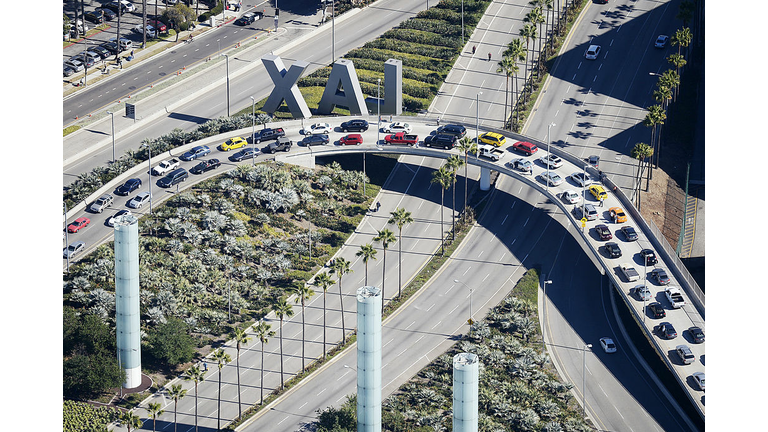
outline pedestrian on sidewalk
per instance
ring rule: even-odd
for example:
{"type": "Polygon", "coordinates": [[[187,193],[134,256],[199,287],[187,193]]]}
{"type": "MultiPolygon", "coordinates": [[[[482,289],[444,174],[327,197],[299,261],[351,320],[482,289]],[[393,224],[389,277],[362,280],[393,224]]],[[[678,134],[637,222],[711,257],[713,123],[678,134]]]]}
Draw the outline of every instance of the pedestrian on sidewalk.
{"type": "Polygon", "coordinates": [[[476,51],[476,46],[473,45],[472,50],[472,54],[474,55],[476,51]]]}
{"type": "Polygon", "coordinates": [[[206,372],[208,371],[208,367],[207,362],[205,362],[203,363],[204,367],[204,371],[206,372]]]}
{"type": "Polygon", "coordinates": [[[491,61],[491,54],[489,51],[488,56],[488,61],[491,61]]]}
{"type": "Polygon", "coordinates": [[[134,50],[131,50],[130,55],[133,59],[134,56],[134,50]]]}

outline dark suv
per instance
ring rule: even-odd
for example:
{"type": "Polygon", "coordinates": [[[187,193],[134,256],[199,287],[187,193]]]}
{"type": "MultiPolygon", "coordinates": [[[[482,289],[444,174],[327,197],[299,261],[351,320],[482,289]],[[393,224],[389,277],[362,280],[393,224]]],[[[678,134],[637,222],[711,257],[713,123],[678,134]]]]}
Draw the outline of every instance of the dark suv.
{"type": "Polygon", "coordinates": [[[447,125],[441,126],[437,128],[437,134],[447,134],[456,136],[458,140],[462,138],[466,135],[466,129],[464,126],[453,124],[449,124],[447,125]]]}
{"type": "Polygon", "coordinates": [[[272,140],[281,137],[285,136],[285,132],[283,128],[266,128],[261,130],[254,133],[252,138],[254,143],[259,143],[262,141],[272,140]]]}
{"type": "Polygon", "coordinates": [[[277,151],[283,151],[288,152],[293,144],[291,140],[283,137],[279,137],[276,141],[271,143],[266,147],[262,150],[266,153],[274,153],[277,151]]]}
{"type": "Polygon", "coordinates": [[[368,121],[361,119],[354,119],[344,122],[340,125],[340,129],[344,132],[353,131],[361,132],[362,131],[367,131],[369,127],[368,121]]]}
{"type": "Polygon", "coordinates": [[[320,145],[325,145],[329,143],[329,136],[324,134],[317,135],[309,135],[303,138],[302,142],[305,146],[320,145]]]}
{"type": "Polygon", "coordinates": [[[178,168],[168,174],[157,182],[158,186],[167,188],[180,183],[184,181],[189,177],[189,173],[183,168],[178,168]]]}
{"type": "Polygon", "coordinates": [[[456,135],[440,134],[435,135],[430,135],[424,138],[424,145],[427,147],[440,147],[444,149],[450,149],[454,148],[457,140],[456,135]]]}

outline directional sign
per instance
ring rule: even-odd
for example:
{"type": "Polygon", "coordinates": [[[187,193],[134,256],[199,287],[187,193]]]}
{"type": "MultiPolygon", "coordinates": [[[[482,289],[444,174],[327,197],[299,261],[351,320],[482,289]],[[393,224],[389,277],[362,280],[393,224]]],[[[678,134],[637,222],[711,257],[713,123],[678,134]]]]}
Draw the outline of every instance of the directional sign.
{"type": "Polygon", "coordinates": [[[469,325],[473,325],[474,323],[474,322],[471,318],[467,320],[467,322],[469,325]]]}

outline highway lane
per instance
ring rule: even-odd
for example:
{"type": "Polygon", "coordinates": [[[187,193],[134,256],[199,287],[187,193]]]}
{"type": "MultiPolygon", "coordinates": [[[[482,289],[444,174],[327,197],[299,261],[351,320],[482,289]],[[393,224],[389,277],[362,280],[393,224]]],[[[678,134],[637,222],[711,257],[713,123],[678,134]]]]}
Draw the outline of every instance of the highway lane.
{"type": "MultiPolygon", "coordinates": [[[[230,111],[234,112],[251,105],[251,96],[258,100],[268,96],[274,87],[259,58],[273,50],[280,54],[288,67],[296,60],[304,60],[310,63],[307,73],[331,63],[332,52],[331,45],[332,28],[328,26],[316,30],[309,39],[283,52],[280,47],[291,40],[279,36],[279,44],[268,44],[230,58],[230,111]],[[234,77],[237,70],[243,67],[251,67],[248,73],[234,77]]],[[[136,149],[144,138],[154,138],[166,134],[175,128],[190,130],[210,119],[226,115],[226,88],[224,62],[216,67],[221,73],[211,78],[209,82],[221,82],[221,86],[195,98],[175,112],[171,112],[155,120],[144,121],[141,127],[116,138],[116,152],[118,156],[131,149],[136,149]]],[[[382,0],[359,11],[353,18],[337,22],[335,50],[337,58],[381,34],[425,8],[424,3],[401,0],[382,0]]],[[[79,133],[85,139],[97,139],[99,150],[94,152],[74,145],[75,151],[64,145],[64,160],[70,159],[79,153],[89,153],[87,157],[64,166],[64,185],[68,185],[81,173],[90,172],[93,168],[106,165],[112,160],[111,125],[108,120],[88,126],[87,131],[79,133]]],[[[166,104],[170,104],[184,96],[173,94],[166,104]]],[[[204,37],[193,43],[211,42],[204,37]]],[[[186,89],[186,95],[197,89],[186,89]]]]}
{"type": "Polygon", "coordinates": [[[630,195],[638,161],[631,158],[631,150],[637,142],[650,143],[651,129],[642,125],[648,106],[656,104],[652,94],[658,78],[648,73],[660,73],[669,68],[666,57],[676,51],[674,47],[655,49],[653,43],[659,34],[671,35],[682,24],[674,18],[680,3],[676,0],[659,2],[614,0],[605,5],[590,3],[569,36],[522,133],[546,141],[549,123],[554,123],[550,130],[552,144],[584,159],[594,153],[601,156],[600,169],[630,195]],[[602,45],[602,51],[598,59],[593,61],[584,59],[584,52],[590,44],[602,45]]]}

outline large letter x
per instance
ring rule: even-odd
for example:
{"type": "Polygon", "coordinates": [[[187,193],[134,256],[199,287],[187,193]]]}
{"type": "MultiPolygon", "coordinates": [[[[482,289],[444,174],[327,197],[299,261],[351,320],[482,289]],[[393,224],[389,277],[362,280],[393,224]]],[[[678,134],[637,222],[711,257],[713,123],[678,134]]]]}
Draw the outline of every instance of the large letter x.
{"type": "Polygon", "coordinates": [[[296,84],[301,75],[310,63],[303,61],[295,61],[287,71],[281,59],[277,56],[269,54],[262,57],[262,61],[275,86],[267,101],[262,109],[269,114],[273,114],[280,106],[284,99],[294,118],[310,118],[312,115],[307,105],[296,84]]]}

